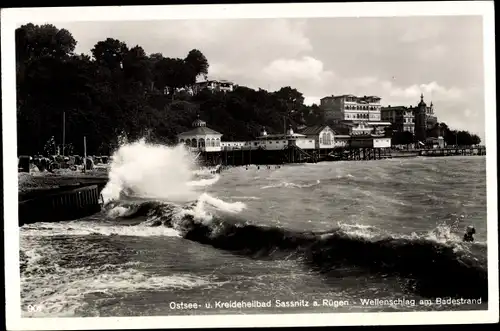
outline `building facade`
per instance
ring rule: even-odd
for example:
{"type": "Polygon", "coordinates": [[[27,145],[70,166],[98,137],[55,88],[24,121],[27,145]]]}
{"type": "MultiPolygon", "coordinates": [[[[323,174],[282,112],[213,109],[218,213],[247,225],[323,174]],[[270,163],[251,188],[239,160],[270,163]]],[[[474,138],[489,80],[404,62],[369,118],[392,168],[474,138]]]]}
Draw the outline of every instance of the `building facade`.
{"type": "Polygon", "coordinates": [[[200,151],[213,152],[221,151],[221,140],[222,134],[218,132],[207,127],[206,122],[201,120],[198,114],[198,117],[192,124],[193,129],[189,131],[181,133],[177,137],[179,143],[183,143],[192,150],[196,151],[200,151]]]}
{"type": "Polygon", "coordinates": [[[285,133],[275,134],[268,134],[265,128],[262,128],[260,135],[257,140],[253,142],[254,147],[260,148],[268,150],[281,150],[293,145],[294,145],[302,149],[315,149],[315,140],[303,134],[297,133],[294,132],[292,127],[290,125],[285,133]]]}
{"type": "Polygon", "coordinates": [[[329,96],[320,99],[320,108],[324,110],[326,118],[336,121],[350,121],[354,122],[375,121],[381,121],[381,111],[380,98],[376,96],[365,96],[361,97],[352,95],[329,96]]]}
{"type": "Polygon", "coordinates": [[[350,140],[350,147],[357,148],[390,148],[393,140],[389,137],[382,137],[371,135],[361,135],[359,136],[352,136],[350,140]]]}
{"type": "Polygon", "coordinates": [[[336,133],[327,125],[315,125],[317,126],[307,127],[299,132],[304,135],[310,139],[314,139],[314,149],[325,149],[332,148],[336,147],[336,143],[335,138],[336,133]]]}
{"type": "Polygon", "coordinates": [[[229,81],[225,80],[206,80],[208,81],[199,82],[195,83],[192,88],[192,94],[196,94],[203,90],[208,90],[212,92],[220,91],[223,92],[231,92],[235,89],[235,84],[229,81]]]}
{"type": "Polygon", "coordinates": [[[382,107],[381,114],[382,121],[387,121],[391,122],[397,131],[401,132],[406,131],[415,133],[416,114],[424,115],[425,117],[422,123],[424,123],[427,130],[433,129],[438,122],[437,118],[434,112],[434,106],[432,102],[428,107],[423,100],[423,94],[421,94],[421,102],[417,107],[411,106],[407,107],[403,106],[392,106],[382,107]]]}
{"type": "Polygon", "coordinates": [[[395,129],[400,132],[406,131],[414,133],[415,123],[414,110],[412,107],[398,106],[390,106],[381,108],[381,115],[382,121],[386,121],[391,123],[395,129]]]}
{"type": "Polygon", "coordinates": [[[426,125],[427,129],[432,129],[438,123],[437,118],[434,113],[434,108],[432,100],[430,106],[426,108],[426,125]]]}

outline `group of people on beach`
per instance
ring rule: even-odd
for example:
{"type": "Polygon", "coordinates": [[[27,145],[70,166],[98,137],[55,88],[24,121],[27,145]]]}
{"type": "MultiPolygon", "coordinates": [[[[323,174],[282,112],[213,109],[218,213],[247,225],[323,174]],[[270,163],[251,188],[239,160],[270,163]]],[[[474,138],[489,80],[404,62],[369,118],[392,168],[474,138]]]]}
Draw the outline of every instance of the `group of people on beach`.
{"type": "Polygon", "coordinates": [[[109,164],[109,156],[87,156],[86,158],[79,155],[66,156],[60,155],[52,155],[48,156],[38,155],[34,156],[22,156],[18,157],[18,168],[22,171],[29,171],[35,167],[39,172],[47,171],[51,172],[57,169],[67,169],[75,171],[80,169],[93,170],[96,164],[109,164]]]}

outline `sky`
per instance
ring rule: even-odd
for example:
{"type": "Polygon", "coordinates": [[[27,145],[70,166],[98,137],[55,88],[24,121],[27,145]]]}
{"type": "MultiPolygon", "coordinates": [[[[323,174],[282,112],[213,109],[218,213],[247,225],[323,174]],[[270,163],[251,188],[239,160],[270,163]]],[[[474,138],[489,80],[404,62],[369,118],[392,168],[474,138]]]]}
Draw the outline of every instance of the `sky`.
{"type": "Polygon", "coordinates": [[[482,16],[424,16],[420,17],[348,18],[232,19],[94,22],[57,22],[56,26],[70,31],[78,42],[75,52],[80,53],[89,53],[95,43],[109,37],[121,40],[131,47],[139,44],[148,53],[161,53],[167,57],[185,57],[191,49],[198,49],[207,57],[209,64],[209,79],[229,79],[236,84],[273,91],[285,86],[291,86],[304,94],[306,104],[319,103],[319,99],[325,96],[347,94],[380,96],[382,105],[417,105],[423,92],[426,103],[433,102],[438,121],[447,123],[450,127],[475,133],[485,140],[482,16]]]}

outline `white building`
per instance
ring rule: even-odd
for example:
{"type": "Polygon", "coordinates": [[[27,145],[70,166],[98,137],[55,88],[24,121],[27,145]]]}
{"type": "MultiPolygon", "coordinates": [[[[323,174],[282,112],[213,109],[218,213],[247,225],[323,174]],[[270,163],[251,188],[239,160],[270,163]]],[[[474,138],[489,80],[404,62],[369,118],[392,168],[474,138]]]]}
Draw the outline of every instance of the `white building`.
{"type": "Polygon", "coordinates": [[[193,94],[196,94],[205,89],[210,91],[213,92],[218,91],[227,92],[231,92],[234,90],[235,84],[232,82],[225,80],[206,80],[208,81],[199,82],[195,83],[192,88],[193,94]]]}
{"type": "Polygon", "coordinates": [[[191,150],[198,151],[214,152],[221,151],[221,140],[222,134],[218,132],[207,127],[205,121],[200,120],[198,114],[198,118],[192,124],[193,129],[189,131],[181,133],[177,136],[179,143],[183,143],[191,149],[191,150]]]}
{"type": "Polygon", "coordinates": [[[324,110],[327,119],[332,119],[338,121],[350,121],[354,122],[371,121],[381,121],[381,103],[380,105],[381,98],[376,96],[366,96],[360,97],[349,94],[348,95],[330,96],[325,97],[320,100],[320,108],[324,110]]]}
{"type": "Polygon", "coordinates": [[[309,127],[300,132],[305,135],[309,138],[314,139],[315,143],[315,149],[329,149],[339,147],[345,147],[348,145],[349,135],[340,135],[333,130],[327,125],[319,125],[315,126],[309,127]]]}
{"type": "Polygon", "coordinates": [[[295,145],[302,149],[315,149],[315,143],[314,139],[307,137],[303,134],[295,133],[290,125],[286,133],[274,134],[268,134],[264,127],[262,130],[261,134],[256,140],[252,142],[254,148],[255,147],[260,148],[268,150],[281,150],[291,145],[295,145]]]}
{"type": "Polygon", "coordinates": [[[225,141],[221,142],[221,149],[224,150],[232,150],[245,149],[249,149],[248,146],[250,146],[248,141],[233,141],[223,142],[225,141]]]}
{"type": "Polygon", "coordinates": [[[392,139],[389,137],[373,137],[373,147],[376,148],[390,148],[392,143],[391,144],[392,139]]]}

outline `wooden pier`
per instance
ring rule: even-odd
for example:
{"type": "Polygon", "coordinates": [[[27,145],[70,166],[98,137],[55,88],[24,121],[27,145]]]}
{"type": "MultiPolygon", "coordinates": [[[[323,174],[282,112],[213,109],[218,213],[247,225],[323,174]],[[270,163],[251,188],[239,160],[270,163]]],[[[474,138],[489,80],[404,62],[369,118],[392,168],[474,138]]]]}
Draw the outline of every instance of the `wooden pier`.
{"type": "Polygon", "coordinates": [[[226,166],[240,166],[253,164],[257,165],[272,164],[301,163],[314,163],[322,161],[361,160],[376,160],[390,158],[391,154],[390,148],[341,148],[314,150],[304,150],[296,146],[288,146],[281,150],[250,149],[227,149],[220,152],[200,152],[198,158],[201,163],[208,166],[214,166],[220,164],[226,166]]]}
{"type": "Polygon", "coordinates": [[[388,148],[360,147],[342,147],[330,149],[312,150],[303,150],[296,146],[288,146],[281,150],[249,149],[226,149],[220,152],[200,152],[199,159],[203,165],[214,166],[220,164],[226,166],[240,166],[252,164],[258,165],[271,164],[302,163],[314,163],[322,161],[360,161],[379,160],[393,158],[404,158],[422,156],[430,157],[445,156],[456,156],[460,155],[465,156],[486,155],[486,147],[464,148],[422,149],[415,149],[399,151],[388,148]]]}
{"type": "Polygon", "coordinates": [[[453,148],[431,149],[423,149],[417,150],[419,156],[435,157],[444,156],[477,156],[486,155],[486,146],[480,147],[466,147],[468,148],[461,147],[453,148]]]}

